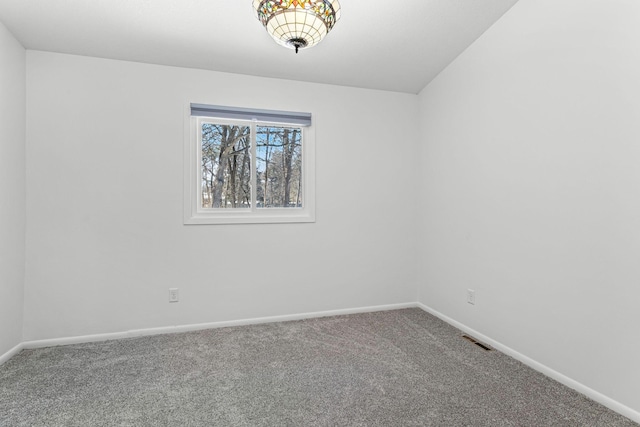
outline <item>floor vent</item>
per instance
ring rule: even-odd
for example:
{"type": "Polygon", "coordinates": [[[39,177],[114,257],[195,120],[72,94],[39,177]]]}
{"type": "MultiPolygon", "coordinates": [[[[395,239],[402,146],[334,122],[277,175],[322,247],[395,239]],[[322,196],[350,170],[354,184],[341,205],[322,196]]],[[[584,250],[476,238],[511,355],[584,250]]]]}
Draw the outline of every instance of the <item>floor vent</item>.
{"type": "Polygon", "coordinates": [[[466,334],[465,333],[462,337],[467,340],[486,351],[490,351],[493,349],[492,348],[480,342],[474,338],[466,334]]]}

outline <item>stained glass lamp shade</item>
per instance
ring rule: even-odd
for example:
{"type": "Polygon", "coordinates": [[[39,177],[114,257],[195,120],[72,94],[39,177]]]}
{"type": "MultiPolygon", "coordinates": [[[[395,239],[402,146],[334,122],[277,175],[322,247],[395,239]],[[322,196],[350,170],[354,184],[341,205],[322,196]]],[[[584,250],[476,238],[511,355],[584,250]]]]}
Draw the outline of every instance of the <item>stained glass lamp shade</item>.
{"type": "Polygon", "coordinates": [[[312,47],[320,42],[333,28],[340,17],[340,5],[338,0],[253,0],[253,7],[258,18],[276,42],[288,48],[295,49],[296,53],[300,49],[312,47]]]}

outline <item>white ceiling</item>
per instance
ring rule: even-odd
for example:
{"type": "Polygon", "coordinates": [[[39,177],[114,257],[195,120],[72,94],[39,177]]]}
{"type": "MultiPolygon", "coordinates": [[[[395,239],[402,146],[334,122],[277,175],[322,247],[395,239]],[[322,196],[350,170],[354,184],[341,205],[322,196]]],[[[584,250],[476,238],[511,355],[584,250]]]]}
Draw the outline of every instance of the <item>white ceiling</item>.
{"type": "Polygon", "coordinates": [[[0,20],[27,49],[40,50],[270,77],[413,93],[417,93],[510,8],[518,0],[409,0],[404,2],[386,0],[341,0],[342,17],[332,32],[317,46],[297,54],[276,44],[268,35],[253,13],[251,0],[0,0],[0,20]]]}

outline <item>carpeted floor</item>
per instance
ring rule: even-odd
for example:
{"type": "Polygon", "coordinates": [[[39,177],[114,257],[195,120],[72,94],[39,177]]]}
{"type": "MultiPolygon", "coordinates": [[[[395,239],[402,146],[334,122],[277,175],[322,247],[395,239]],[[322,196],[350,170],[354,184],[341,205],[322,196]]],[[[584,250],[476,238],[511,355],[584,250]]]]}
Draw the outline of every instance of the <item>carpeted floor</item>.
{"type": "Polygon", "coordinates": [[[487,352],[461,337],[461,332],[418,308],[392,311],[219,329],[23,351],[0,367],[0,425],[4,427],[30,426],[445,426],[638,426],[627,419],[496,351],[487,352]]]}

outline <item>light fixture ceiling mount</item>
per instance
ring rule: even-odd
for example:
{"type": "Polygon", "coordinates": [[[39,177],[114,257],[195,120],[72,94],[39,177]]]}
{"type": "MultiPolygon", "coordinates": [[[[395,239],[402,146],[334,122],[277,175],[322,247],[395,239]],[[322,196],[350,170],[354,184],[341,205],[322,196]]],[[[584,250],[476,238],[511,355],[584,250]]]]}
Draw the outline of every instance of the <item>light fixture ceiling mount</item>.
{"type": "Polygon", "coordinates": [[[278,44],[293,49],[298,53],[299,49],[307,48],[317,45],[333,28],[340,17],[340,5],[338,0],[253,0],[253,7],[257,17],[269,33],[278,44]]]}

